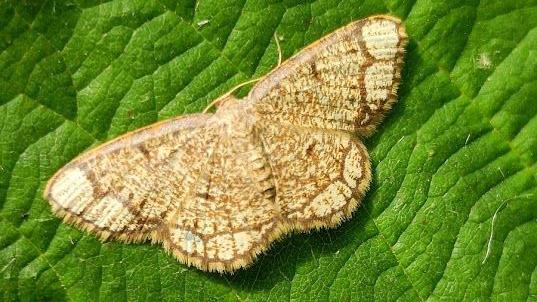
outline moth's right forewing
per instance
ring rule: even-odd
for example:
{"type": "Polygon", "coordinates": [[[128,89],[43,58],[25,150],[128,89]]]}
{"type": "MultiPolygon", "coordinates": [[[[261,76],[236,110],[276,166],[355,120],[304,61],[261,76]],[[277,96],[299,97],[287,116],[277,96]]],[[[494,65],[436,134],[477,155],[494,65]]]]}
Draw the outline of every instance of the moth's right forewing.
{"type": "Polygon", "coordinates": [[[262,118],[276,122],[289,123],[297,126],[357,132],[363,136],[370,134],[395,101],[402,66],[404,49],[407,40],[404,28],[399,19],[389,16],[374,16],[350,24],[324,37],[303,50],[270,73],[254,87],[248,97],[262,118]]]}

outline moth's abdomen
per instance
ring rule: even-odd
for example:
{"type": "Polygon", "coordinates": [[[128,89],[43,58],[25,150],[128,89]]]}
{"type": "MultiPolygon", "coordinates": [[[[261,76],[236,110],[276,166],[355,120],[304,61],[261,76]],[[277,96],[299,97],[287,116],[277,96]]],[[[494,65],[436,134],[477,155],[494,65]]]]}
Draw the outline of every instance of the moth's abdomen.
{"type": "Polygon", "coordinates": [[[196,180],[189,189],[189,193],[167,219],[168,230],[160,238],[168,249],[172,250],[177,257],[188,263],[207,270],[230,271],[250,263],[256,255],[267,248],[269,243],[280,234],[287,225],[281,221],[280,210],[275,202],[276,193],[274,179],[268,158],[255,126],[250,123],[250,116],[246,113],[232,123],[228,120],[228,113],[232,116],[237,112],[231,111],[220,112],[214,116],[222,125],[218,141],[213,145],[207,146],[210,150],[208,156],[200,158],[203,164],[191,172],[196,180]]]}

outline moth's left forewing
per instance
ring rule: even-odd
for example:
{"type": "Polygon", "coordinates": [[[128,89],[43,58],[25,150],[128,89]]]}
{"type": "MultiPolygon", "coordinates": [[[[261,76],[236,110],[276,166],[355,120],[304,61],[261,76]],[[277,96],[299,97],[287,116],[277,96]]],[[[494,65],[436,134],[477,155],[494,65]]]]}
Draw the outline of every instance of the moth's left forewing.
{"type": "Polygon", "coordinates": [[[49,181],[44,192],[44,197],[50,202],[53,212],[65,221],[96,234],[102,239],[114,238],[129,242],[143,240],[151,237],[152,233],[161,227],[169,208],[176,206],[186,193],[191,182],[189,176],[198,163],[194,158],[205,151],[204,143],[210,141],[215,135],[206,125],[207,115],[198,115],[173,119],[154,124],[127,134],[89,151],[76,158],[57,172],[49,181]]]}

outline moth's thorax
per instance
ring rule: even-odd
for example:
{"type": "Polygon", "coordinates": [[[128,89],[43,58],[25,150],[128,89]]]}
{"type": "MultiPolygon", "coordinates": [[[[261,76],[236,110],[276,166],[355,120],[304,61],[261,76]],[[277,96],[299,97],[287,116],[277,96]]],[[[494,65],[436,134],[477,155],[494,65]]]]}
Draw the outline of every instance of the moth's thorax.
{"type": "Polygon", "coordinates": [[[247,132],[251,130],[257,119],[253,109],[250,103],[244,100],[238,100],[232,96],[230,96],[225,98],[214,114],[211,118],[214,122],[220,125],[228,132],[243,131],[247,132]]]}

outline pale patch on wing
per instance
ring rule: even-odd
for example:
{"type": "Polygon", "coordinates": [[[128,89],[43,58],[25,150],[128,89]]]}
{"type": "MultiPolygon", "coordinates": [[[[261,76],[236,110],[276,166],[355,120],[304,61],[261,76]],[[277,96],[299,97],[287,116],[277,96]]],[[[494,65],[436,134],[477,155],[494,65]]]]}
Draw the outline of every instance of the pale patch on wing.
{"type": "Polygon", "coordinates": [[[242,232],[236,233],[233,235],[235,242],[236,250],[237,254],[242,255],[249,251],[252,246],[253,246],[254,242],[254,238],[251,233],[253,232],[251,231],[244,231],[242,232]]]}
{"type": "Polygon", "coordinates": [[[207,245],[206,252],[208,260],[218,260],[225,261],[233,259],[233,252],[234,245],[233,238],[231,234],[224,234],[222,235],[218,235],[211,238],[207,241],[207,245]]]}
{"type": "Polygon", "coordinates": [[[367,23],[362,28],[362,35],[368,51],[371,55],[377,59],[386,60],[393,59],[397,53],[397,46],[400,40],[399,34],[397,29],[397,25],[393,20],[375,19],[367,23]]]}
{"type": "Polygon", "coordinates": [[[350,198],[352,194],[352,190],[346,185],[340,181],[336,181],[328,186],[328,187],[319,193],[312,201],[310,205],[312,211],[317,217],[321,218],[338,211],[345,205],[350,198]]]}
{"type": "Polygon", "coordinates": [[[358,180],[362,177],[362,170],[363,170],[361,162],[362,160],[360,153],[357,146],[351,145],[346,157],[345,156],[343,175],[344,179],[351,189],[356,188],[358,180]]]}
{"type": "Polygon", "coordinates": [[[94,205],[93,209],[85,216],[88,220],[92,220],[98,227],[103,228],[107,227],[113,231],[120,231],[123,226],[116,219],[117,217],[121,217],[128,213],[128,211],[123,204],[123,203],[116,198],[108,195],[98,201],[97,200],[97,205],[94,205]]]}
{"type": "Polygon", "coordinates": [[[182,230],[184,229],[177,228],[172,232],[171,237],[175,244],[182,248],[185,252],[189,254],[196,253],[203,255],[205,247],[203,240],[199,236],[192,233],[193,232],[182,230]]]}
{"type": "MultiPolygon", "coordinates": [[[[391,88],[393,83],[394,72],[394,68],[393,64],[389,62],[387,63],[382,61],[374,63],[369,67],[366,70],[364,81],[367,94],[367,98],[366,99],[370,106],[376,106],[377,102],[387,99],[391,88]]],[[[380,109],[375,107],[370,108],[374,110],[380,109]]]]}
{"type": "Polygon", "coordinates": [[[79,213],[84,210],[85,200],[90,199],[93,191],[93,187],[83,171],[75,167],[76,168],[69,169],[59,176],[50,192],[50,197],[59,205],[64,208],[72,207],[74,213],[79,213]]]}

